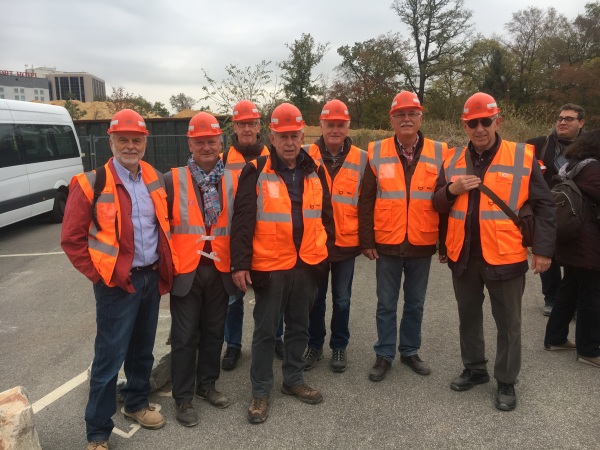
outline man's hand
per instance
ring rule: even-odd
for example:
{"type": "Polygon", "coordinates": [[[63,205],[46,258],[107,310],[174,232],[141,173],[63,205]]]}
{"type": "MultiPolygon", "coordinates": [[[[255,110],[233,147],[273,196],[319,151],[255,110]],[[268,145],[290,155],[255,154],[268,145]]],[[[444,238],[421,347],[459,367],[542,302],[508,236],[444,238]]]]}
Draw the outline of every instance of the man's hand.
{"type": "Polygon", "coordinates": [[[378,259],[379,257],[377,252],[375,248],[371,248],[373,249],[362,249],[361,251],[364,256],[371,260],[378,259]]]}
{"type": "Polygon", "coordinates": [[[534,272],[536,274],[544,272],[548,270],[552,262],[551,258],[544,256],[534,254],[532,259],[531,268],[534,272]]]}
{"type": "Polygon", "coordinates": [[[439,254],[438,257],[439,262],[443,264],[447,264],[448,260],[447,255],[445,255],[439,254]]]}
{"type": "Polygon", "coordinates": [[[236,271],[232,273],[232,278],[234,283],[241,291],[246,292],[247,290],[247,285],[251,285],[252,282],[249,271],[245,270],[239,270],[241,271],[236,271]]]}
{"type": "Polygon", "coordinates": [[[453,195],[457,196],[469,191],[477,188],[481,183],[481,179],[474,175],[461,175],[456,178],[448,187],[448,191],[453,195]]]}

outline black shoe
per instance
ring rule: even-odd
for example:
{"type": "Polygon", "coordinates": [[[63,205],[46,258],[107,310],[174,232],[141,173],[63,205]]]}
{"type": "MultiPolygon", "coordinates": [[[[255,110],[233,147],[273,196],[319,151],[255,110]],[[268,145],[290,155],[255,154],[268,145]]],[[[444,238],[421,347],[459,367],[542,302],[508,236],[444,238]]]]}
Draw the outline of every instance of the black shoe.
{"type": "Polygon", "coordinates": [[[179,423],[184,426],[189,427],[196,426],[199,422],[197,414],[191,402],[187,402],[183,403],[177,403],[176,406],[177,411],[176,418],[179,423]]]}
{"type": "Polygon", "coordinates": [[[377,356],[376,361],[373,367],[369,373],[369,379],[372,381],[382,381],[385,377],[387,372],[391,367],[391,363],[382,356],[377,356]]]}
{"type": "Polygon", "coordinates": [[[241,356],[241,350],[237,348],[233,347],[227,347],[226,352],[223,358],[222,363],[222,370],[231,370],[235,368],[241,356]]]}
{"type": "Polygon", "coordinates": [[[331,361],[331,368],[333,372],[340,373],[346,371],[347,367],[347,358],[346,349],[337,349],[333,351],[331,361]]]}
{"type": "Polygon", "coordinates": [[[322,349],[318,350],[314,348],[307,347],[304,353],[303,358],[305,362],[304,369],[306,371],[311,370],[315,366],[317,362],[323,358],[323,353],[322,349]]]}
{"type": "Polygon", "coordinates": [[[503,411],[511,411],[515,409],[517,404],[516,396],[513,384],[498,382],[498,385],[495,403],[496,408],[503,411]]]}
{"type": "Polygon", "coordinates": [[[450,386],[452,390],[459,391],[465,391],[469,390],[475,386],[475,385],[482,384],[489,382],[489,374],[486,372],[481,373],[477,372],[474,372],[469,369],[464,369],[461,375],[456,378],[451,382],[450,386]]]}
{"type": "Polygon", "coordinates": [[[206,390],[204,390],[197,388],[195,394],[199,398],[208,401],[208,403],[217,408],[223,409],[228,407],[230,403],[228,398],[224,394],[217,390],[214,387],[206,390]]]}
{"type": "Polygon", "coordinates": [[[407,365],[415,372],[421,375],[429,375],[431,372],[429,365],[420,358],[418,354],[408,356],[401,356],[401,362],[407,365]]]}
{"type": "Polygon", "coordinates": [[[275,356],[280,360],[283,360],[284,356],[284,345],[283,340],[276,340],[275,352],[275,356]]]}

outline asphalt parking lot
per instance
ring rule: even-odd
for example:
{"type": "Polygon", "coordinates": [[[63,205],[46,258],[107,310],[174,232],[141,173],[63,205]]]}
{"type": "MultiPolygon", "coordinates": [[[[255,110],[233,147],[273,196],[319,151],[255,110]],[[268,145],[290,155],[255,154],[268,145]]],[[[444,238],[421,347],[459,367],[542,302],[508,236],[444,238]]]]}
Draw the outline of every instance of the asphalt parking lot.
{"type": "MultiPolygon", "coordinates": [[[[117,412],[114,418],[119,433],[111,436],[110,449],[226,449],[249,448],[272,449],[320,448],[325,449],[508,449],[600,449],[600,370],[575,361],[575,352],[546,352],[542,345],[546,319],[541,313],[542,300],[539,277],[529,273],[523,303],[523,367],[516,390],[519,404],[514,412],[500,412],[494,408],[495,381],[461,393],[450,390],[449,381],[461,372],[456,307],[448,268],[433,259],[425,310],[421,357],[432,365],[432,374],[423,378],[396,360],[384,381],[375,384],[366,377],[375,359],[372,346],[376,339],[374,263],[361,256],[357,259],[352,301],[348,371],[336,375],[327,367],[331,352],[326,347],[324,359],[306,375],[307,382],[323,392],[324,402],[312,406],[280,393],[281,371],[276,367],[269,419],[264,424],[252,425],[246,421],[246,410],[251,396],[249,376],[252,302],[246,302],[243,357],[236,370],[222,373],[217,387],[231,399],[230,407],[221,411],[196,399],[201,422],[196,428],[185,428],[176,423],[174,405],[168,386],[151,396],[151,402],[159,404],[168,424],[158,431],[139,429],[117,412]]],[[[0,229],[0,392],[20,384],[25,387],[33,404],[86,371],[92,359],[95,328],[95,311],[91,284],[73,268],[59,246],[60,226],[38,219],[0,229]]],[[[65,392],[35,414],[35,424],[43,449],[85,449],[85,426],[83,415],[87,397],[87,381],[65,392]]],[[[488,302],[485,307],[487,356],[492,371],[495,352],[495,329],[488,302]]],[[[168,296],[163,298],[163,314],[168,314],[168,296]]]]}

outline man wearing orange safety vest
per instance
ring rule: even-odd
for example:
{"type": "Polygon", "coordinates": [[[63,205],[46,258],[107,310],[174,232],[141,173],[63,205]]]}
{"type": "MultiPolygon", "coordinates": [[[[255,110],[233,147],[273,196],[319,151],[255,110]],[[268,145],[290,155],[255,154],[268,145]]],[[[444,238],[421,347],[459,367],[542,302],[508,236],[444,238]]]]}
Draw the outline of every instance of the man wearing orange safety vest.
{"type": "Polygon", "coordinates": [[[190,156],[185,167],[173,168],[165,177],[168,199],[173,245],[179,259],[178,271],[173,282],[170,305],[172,321],[171,334],[171,359],[172,395],[175,401],[177,413],[176,418],[180,424],[189,427],[197,425],[198,417],[193,404],[194,395],[218,408],[226,408],[229,404],[228,398],[214,387],[221,371],[219,366],[227,308],[228,296],[225,285],[228,277],[231,284],[229,269],[229,257],[230,227],[234,194],[234,174],[226,169],[219,156],[222,146],[220,126],[216,118],[209,113],[201,112],[190,119],[187,136],[190,156]]]}
{"type": "Polygon", "coordinates": [[[319,403],[322,399],[321,392],[305,384],[303,353],[308,341],[309,313],[315,297],[319,277],[326,265],[327,244],[332,244],[334,230],[329,190],[324,167],[319,165],[302,149],[304,122],[299,109],[288,103],[283,103],[273,110],[270,125],[270,154],[258,158],[244,167],[240,179],[234,207],[231,248],[231,270],[234,282],[239,289],[245,292],[249,283],[253,286],[256,298],[253,315],[255,325],[252,344],[251,380],[253,397],[248,410],[248,420],[252,423],[262,423],[268,418],[269,398],[273,383],[273,364],[276,330],[283,312],[285,323],[282,393],[298,397],[301,401],[311,404],[319,403]]]}
{"type": "MultiPolygon", "coordinates": [[[[402,362],[421,375],[428,375],[431,371],[429,365],[421,359],[418,353],[421,346],[421,328],[431,260],[436,251],[441,220],[432,207],[431,200],[438,174],[448,150],[446,143],[433,141],[424,137],[420,129],[422,122],[422,107],[416,94],[402,90],[393,100],[390,111],[390,124],[396,135],[390,138],[369,143],[368,150],[369,165],[365,173],[359,204],[359,231],[362,253],[370,259],[376,259],[377,294],[378,298],[376,316],[378,339],[374,346],[376,361],[369,374],[370,381],[382,381],[396,355],[397,334],[397,310],[402,277],[404,274],[404,305],[399,330],[399,350],[402,362]]],[[[446,253],[440,249],[440,255],[446,253]]]]}
{"type": "Polygon", "coordinates": [[[502,140],[497,133],[502,121],[500,111],[493,97],[484,93],[476,93],[466,101],[462,116],[462,126],[470,140],[467,147],[456,150],[445,162],[437,184],[433,200],[434,208],[441,213],[449,213],[446,244],[448,263],[451,270],[459,316],[461,353],[464,371],[449,384],[454,391],[466,391],[489,380],[486,364],[482,306],[484,298],[484,286],[488,290],[492,312],[497,328],[497,347],[494,375],[498,383],[495,401],[496,408],[505,411],[513,410],[517,403],[514,387],[521,367],[521,305],[528,263],[528,251],[522,244],[522,236],[518,227],[480,188],[482,182],[516,213],[529,201],[535,220],[535,230],[532,248],[533,254],[531,266],[535,274],[545,272],[550,266],[555,244],[554,203],[535,156],[533,146],[502,140]]]}
{"type": "MultiPolygon", "coordinates": [[[[234,195],[237,188],[237,181],[245,164],[259,156],[269,154],[267,147],[263,145],[260,134],[260,122],[261,116],[255,104],[247,100],[242,100],[233,107],[232,121],[233,125],[232,144],[230,148],[221,155],[225,168],[232,171],[234,178],[234,195]]],[[[229,303],[225,325],[225,339],[227,346],[222,362],[222,368],[227,371],[235,368],[241,356],[243,319],[244,313],[244,292],[237,290],[233,295],[229,296],[229,303]]],[[[280,322],[277,335],[276,355],[281,359],[283,358],[282,323],[280,322]]]]}
{"type": "Polygon", "coordinates": [[[123,109],[112,117],[108,131],[110,147],[114,157],[97,170],[80,174],[72,180],[61,233],[61,246],[76,269],[83,273],[94,285],[97,327],[94,358],[90,374],[89,398],[85,414],[88,449],[106,449],[114,424],[111,418],[116,411],[116,385],[118,372],[124,363],[127,382],[120,392],[124,400],[123,413],[148,429],[162,428],[166,420],[148,402],[155,336],[158,318],[160,296],[170,290],[173,277],[173,266],[176,256],[172,254],[172,242],[169,228],[164,176],[142,160],[145,153],[147,129],[143,118],[133,110],[123,109]]]}
{"type": "Polygon", "coordinates": [[[358,233],[358,200],[362,178],[367,162],[367,153],[353,145],[348,135],[350,123],[350,117],[346,105],[339,100],[332,100],[324,105],[320,118],[321,137],[313,144],[305,147],[310,156],[326,167],[334,216],[335,232],[335,244],[328,257],[328,270],[323,273],[313,307],[310,314],[309,340],[305,355],[305,370],[311,370],[323,356],[323,348],[326,332],[325,315],[329,275],[331,271],[332,308],[330,346],[332,353],[330,365],[333,372],[344,372],[347,368],[347,354],[346,349],[350,337],[349,324],[351,294],[355,260],[360,253],[358,233]]]}

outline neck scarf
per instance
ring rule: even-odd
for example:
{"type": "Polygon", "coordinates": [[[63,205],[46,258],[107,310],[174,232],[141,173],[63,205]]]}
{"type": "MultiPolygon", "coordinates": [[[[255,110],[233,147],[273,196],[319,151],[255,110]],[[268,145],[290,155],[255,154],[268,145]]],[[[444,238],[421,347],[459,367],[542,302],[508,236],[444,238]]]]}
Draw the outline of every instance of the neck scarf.
{"type": "Polygon", "coordinates": [[[206,174],[195,162],[191,154],[188,163],[188,167],[194,179],[198,185],[202,193],[204,206],[203,211],[205,226],[211,226],[215,224],[221,211],[221,207],[219,199],[219,195],[216,187],[220,181],[223,175],[224,167],[221,159],[218,160],[215,166],[209,174],[206,174]]]}

